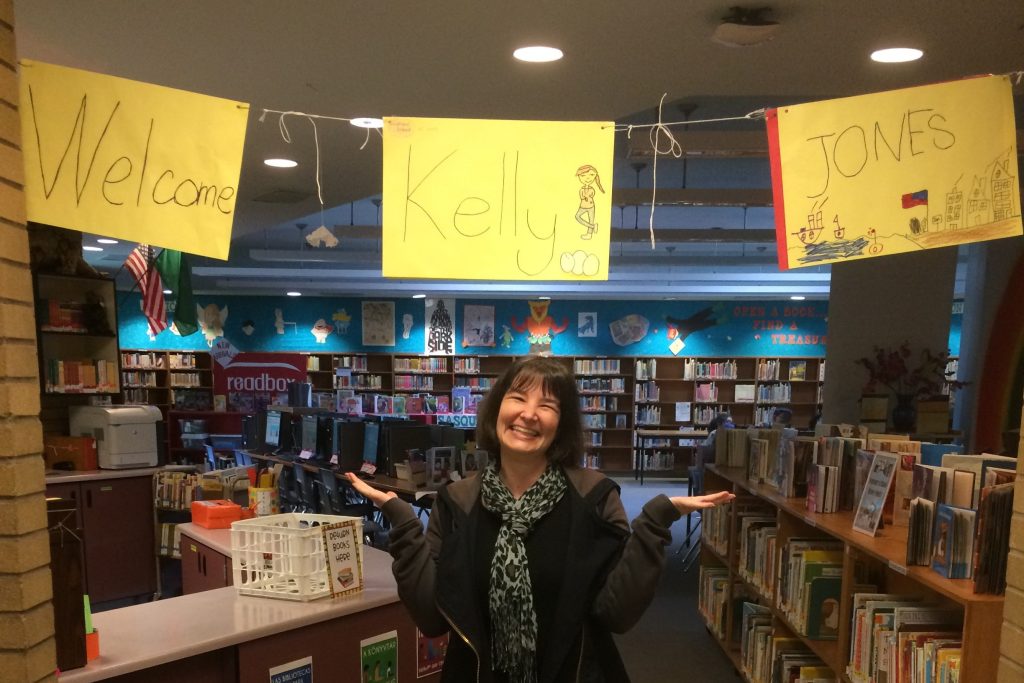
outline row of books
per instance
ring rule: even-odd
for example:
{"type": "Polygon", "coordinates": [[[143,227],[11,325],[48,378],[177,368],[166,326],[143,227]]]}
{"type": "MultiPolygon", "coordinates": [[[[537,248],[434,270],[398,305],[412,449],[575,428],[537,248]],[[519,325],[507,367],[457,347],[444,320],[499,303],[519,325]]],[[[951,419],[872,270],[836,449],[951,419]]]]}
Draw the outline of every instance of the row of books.
{"type": "Polygon", "coordinates": [[[163,369],[165,362],[164,354],[151,352],[121,352],[121,364],[123,368],[142,368],[146,369],[150,368],[159,369],[163,369]]]}
{"type": "Polygon", "coordinates": [[[698,382],[695,386],[694,393],[694,401],[701,403],[709,403],[718,401],[718,387],[714,382],[702,383],[698,382]]]}
{"type": "Polygon", "coordinates": [[[745,509],[737,507],[737,520],[739,548],[737,573],[769,600],[775,594],[775,578],[776,574],[775,551],[778,532],[777,520],[774,508],[762,508],[756,504],[745,509]]]}
{"type": "Polygon", "coordinates": [[[197,358],[195,354],[191,353],[168,353],[168,363],[170,369],[192,369],[197,367],[197,358]]]}
{"type": "Polygon", "coordinates": [[[594,469],[601,469],[602,465],[602,460],[600,455],[596,453],[591,453],[587,452],[581,457],[580,464],[581,468],[594,469]]]}
{"type": "Polygon", "coordinates": [[[835,673],[799,639],[779,633],[773,624],[773,616],[770,608],[751,602],[744,602],[742,606],[740,652],[742,671],[751,683],[836,683],[835,673]]]}
{"type": "Polygon", "coordinates": [[[154,388],[158,386],[157,375],[155,372],[147,371],[122,371],[121,378],[122,385],[126,387],[152,387],[154,388]]]}
{"type": "Polygon", "coordinates": [[[45,390],[50,393],[83,393],[118,392],[118,371],[116,362],[102,359],[84,360],[62,360],[50,358],[44,362],[45,390]]]}
{"type": "Polygon", "coordinates": [[[175,523],[164,522],[159,524],[158,532],[159,542],[158,553],[162,556],[180,559],[180,532],[179,525],[175,523]]]}
{"type": "Polygon", "coordinates": [[[106,324],[106,315],[100,306],[101,316],[92,315],[89,309],[95,309],[99,304],[71,301],[65,301],[54,299],[40,299],[36,305],[37,321],[42,331],[72,332],[85,334],[92,333],[110,332],[109,328],[105,330],[90,329],[90,320],[99,320],[106,324]]]}
{"type": "Polygon", "coordinates": [[[397,357],[393,358],[393,365],[392,369],[396,372],[449,373],[448,357],[441,357],[430,356],[424,357],[403,358],[397,357]]]}
{"type": "MultiPolygon", "coordinates": [[[[170,391],[169,401],[171,406],[177,410],[205,411],[213,409],[213,399],[210,391],[206,389],[182,388],[177,388],[170,391]]],[[[285,395],[285,402],[287,398],[285,395]]]]}
{"type": "Polygon", "coordinates": [[[626,393],[625,380],[622,378],[601,378],[585,377],[576,379],[578,391],[585,392],[626,393]]]}
{"type": "Polygon", "coordinates": [[[691,380],[694,379],[735,379],[738,377],[737,370],[737,364],[735,360],[721,361],[703,361],[695,359],[685,359],[684,364],[683,379],[691,380]]]}
{"type": "Polygon", "coordinates": [[[657,374],[657,360],[652,358],[653,359],[638,359],[635,364],[635,378],[638,380],[651,380],[655,378],[657,374]]]}
{"type": "Polygon", "coordinates": [[[363,374],[353,375],[349,370],[344,370],[340,374],[336,374],[333,379],[333,388],[340,389],[353,388],[367,390],[379,390],[383,388],[383,380],[381,375],[371,374],[363,374]]]}
{"type": "MultiPolygon", "coordinates": [[[[756,397],[756,402],[761,404],[770,403],[789,403],[792,399],[792,386],[788,383],[774,383],[772,384],[762,384],[757,386],[756,397]]],[[[737,397],[737,401],[741,400],[737,397]]]]}
{"type": "Polygon", "coordinates": [[[462,377],[455,380],[455,386],[462,387],[468,387],[476,391],[486,391],[490,389],[493,384],[493,379],[488,377],[462,377]]]}
{"type": "Polygon", "coordinates": [[[662,408],[658,405],[645,405],[637,407],[636,416],[638,425],[660,425],[662,417],[662,408]]]}
{"type": "Polygon", "coordinates": [[[952,683],[959,681],[959,669],[962,651],[963,615],[959,609],[927,604],[912,596],[869,592],[855,592],[852,597],[852,616],[849,661],[846,672],[853,683],[952,683]]]}
{"type": "Polygon", "coordinates": [[[664,451],[656,450],[654,451],[644,450],[634,452],[633,465],[634,469],[642,468],[647,471],[665,471],[674,469],[675,465],[675,454],[670,451],[664,451]]]}
{"type": "Polygon", "coordinates": [[[618,410],[618,398],[614,396],[602,396],[588,395],[579,397],[580,407],[583,411],[614,411],[618,410]]]}
{"type": "Polygon", "coordinates": [[[805,538],[791,537],[780,548],[778,563],[778,584],[776,590],[776,606],[798,633],[811,640],[834,640],[838,637],[843,561],[843,543],[817,538],[805,538]]]}
{"type": "Polygon", "coordinates": [[[609,374],[620,374],[620,359],[606,359],[591,359],[587,360],[581,359],[574,360],[574,371],[576,375],[609,374]]]}
{"type": "MultiPolygon", "coordinates": [[[[432,391],[434,388],[433,376],[427,375],[394,375],[394,390],[432,391]]],[[[366,377],[361,375],[360,379],[366,377]]]]}
{"type": "Polygon", "coordinates": [[[475,374],[480,372],[480,359],[477,357],[460,357],[453,360],[455,373],[470,374],[475,374]]]}
{"type": "Polygon", "coordinates": [[[199,372],[180,372],[171,374],[168,376],[168,384],[172,387],[198,387],[203,385],[203,380],[199,372]]]}
{"type": "Polygon", "coordinates": [[[660,389],[657,383],[652,380],[636,382],[634,389],[634,399],[638,402],[657,402],[660,397],[660,389]]]}
{"type": "Polygon", "coordinates": [[[198,475],[184,472],[168,471],[162,471],[155,474],[154,502],[157,508],[171,510],[191,510],[191,504],[196,497],[196,493],[199,487],[198,475]]]}
{"type": "Polygon", "coordinates": [[[593,431],[585,433],[584,437],[584,444],[590,446],[599,446],[603,445],[603,433],[599,431],[593,431]]]}

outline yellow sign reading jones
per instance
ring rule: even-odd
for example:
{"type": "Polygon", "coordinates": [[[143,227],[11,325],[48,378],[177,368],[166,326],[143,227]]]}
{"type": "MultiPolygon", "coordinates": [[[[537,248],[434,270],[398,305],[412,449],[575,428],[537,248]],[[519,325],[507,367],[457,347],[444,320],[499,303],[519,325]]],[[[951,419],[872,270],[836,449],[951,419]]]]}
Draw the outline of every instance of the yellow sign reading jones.
{"type": "Polygon", "coordinates": [[[43,63],[21,60],[20,103],[28,220],[223,259],[228,257],[249,104],[43,63]]]}
{"type": "Polygon", "coordinates": [[[513,280],[607,280],[609,253],[614,134],[613,123],[394,118],[385,118],[383,172],[383,275],[389,277],[513,280]]]}
{"type": "Polygon", "coordinates": [[[1006,76],[991,76],[780,108],[767,114],[779,261],[781,268],[795,268],[1020,235],[1022,231],[1019,176],[1011,85],[1006,76]]]}

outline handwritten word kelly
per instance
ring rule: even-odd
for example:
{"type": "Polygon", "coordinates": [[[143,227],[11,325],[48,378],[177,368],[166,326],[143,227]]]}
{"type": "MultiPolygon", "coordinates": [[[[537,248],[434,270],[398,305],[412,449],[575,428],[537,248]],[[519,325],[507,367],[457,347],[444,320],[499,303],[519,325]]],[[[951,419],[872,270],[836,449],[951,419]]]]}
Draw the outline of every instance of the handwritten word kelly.
{"type": "Polygon", "coordinates": [[[906,158],[948,150],[956,144],[956,135],[948,128],[946,117],[931,108],[906,110],[897,121],[875,121],[865,126],[854,124],[840,131],[832,131],[810,137],[806,140],[814,151],[808,153],[820,155],[819,172],[821,190],[815,194],[808,194],[808,198],[820,197],[826,193],[833,179],[833,171],[846,178],[853,178],[862,173],[871,161],[878,163],[898,163],[906,158]]]}
{"type": "Polygon", "coordinates": [[[154,140],[157,126],[155,117],[142,124],[148,126],[144,144],[132,149],[110,149],[108,133],[116,127],[139,128],[140,121],[130,121],[121,111],[121,101],[117,102],[106,116],[102,131],[94,141],[86,141],[86,124],[89,102],[88,94],[83,96],[74,121],[69,123],[70,132],[65,139],[60,131],[40,130],[34,94],[30,86],[29,101],[34,127],[32,137],[38,150],[39,168],[45,198],[65,201],[70,191],[77,207],[90,194],[113,206],[133,205],[170,205],[232,214],[235,187],[188,175],[180,169],[150,167],[151,151],[154,144],[173,147],[174,141],[154,140]],[[54,158],[53,150],[63,147],[55,167],[47,162],[54,158]]]}
{"type": "Polygon", "coordinates": [[[473,178],[466,178],[466,194],[442,205],[435,199],[440,193],[434,192],[434,185],[441,180],[434,174],[449,163],[457,163],[458,149],[446,155],[424,160],[414,157],[412,145],[408,152],[407,179],[403,212],[403,241],[408,239],[410,229],[424,228],[444,240],[464,238],[474,239],[496,231],[499,237],[514,244],[522,244],[525,238],[528,246],[546,243],[547,257],[541,251],[536,263],[523,262],[531,260],[529,255],[538,253],[533,249],[518,249],[515,256],[517,269],[528,276],[537,275],[545,270],[554,258],[558,219],[558,214],[541,217],[520,205],[519,170],[519,152],[502,154],[500,161],[500,181],[491,187],[475,186],[473,178]]]}

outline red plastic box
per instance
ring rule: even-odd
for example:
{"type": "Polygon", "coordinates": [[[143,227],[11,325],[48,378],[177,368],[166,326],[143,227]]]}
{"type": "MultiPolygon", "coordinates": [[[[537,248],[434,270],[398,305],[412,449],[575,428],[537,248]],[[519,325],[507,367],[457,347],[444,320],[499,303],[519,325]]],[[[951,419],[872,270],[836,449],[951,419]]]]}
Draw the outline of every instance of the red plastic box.
{"type": "Polygon", "coordinates": [[[193,501],[191,505],[192,522],[208,529],[225,529],[230,528],[231,523],[241,519],[241,507],[233,502],[225,500],[205,500],[201,501],[193,501]]]}

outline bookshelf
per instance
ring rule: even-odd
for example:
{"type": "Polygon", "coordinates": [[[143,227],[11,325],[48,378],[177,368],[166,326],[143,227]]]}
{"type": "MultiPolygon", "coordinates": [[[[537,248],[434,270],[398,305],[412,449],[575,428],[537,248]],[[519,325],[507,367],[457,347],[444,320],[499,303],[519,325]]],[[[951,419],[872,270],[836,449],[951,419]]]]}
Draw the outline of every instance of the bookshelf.
{"type": "Polygon", "coordinates": [[[738,495],[733,503],[710,515],[702,543],[701,566],[718,590],[713,600],[702,598],[702,604],[714,604],[715,610],[701,609],[718,642],[739,666],[736,637],[737,602],[754,602],[771,609],[773,633],[798,638],[834,672],[837,681],[849,681],[846,671],[850,652],[852,609],[852,595],[861,584],[874,584],[880,591],[921,598],[927,602],[963,610],[961,681],[996,681],[1004,597],[974,594],[972,580],[948,580],[927,567],[906,567],[907,528],[888,526],[872,537],[852,531],[853,512],[818,514],[807,511],[805,498],[785,498],[770,486],[748,482],[744,468],[708,465],[704,485],[708,492],[728,490],[738,495]],[[780,549],[792,538],[811,538],[833,543],[841,548],[842,572],[837,638],[833,640],[810,639],[794,626],[789,615],[777,606],[775,596],[770,595],[740,567],[740,532],[738,520],[748,513],[752,506],[775,517],[774,555],[766,558],[766,567],[778,562],[780,549]]]}
{"type": "Polygon", "coordinates": [[[207,352],[156,351],[124,349],[120,353],[122,389],[122,402],[126,404],[146,404],[160,407],[166,418],[167,410],[213,410],[213,391],[212,356],[207,352]]]}
{"type": "Polygon", "coordinates": [[[622,473],[633,471],[636,454],[632,437],[634,414],[633,402],[634,382],[630,358],[584,357],[574,357],[564,361],[571,362],[580,396],[580,405],[583,415],[583,422],[585,451],[580,465],[609,472],[622,473]]]}

